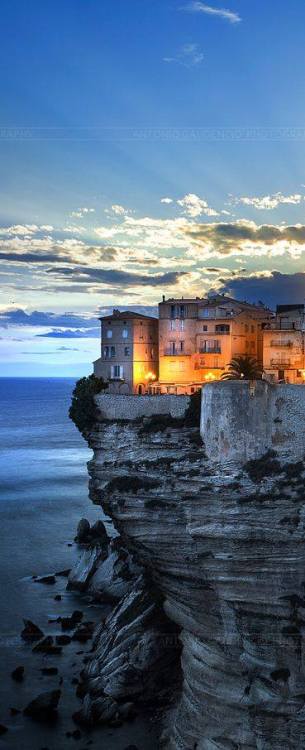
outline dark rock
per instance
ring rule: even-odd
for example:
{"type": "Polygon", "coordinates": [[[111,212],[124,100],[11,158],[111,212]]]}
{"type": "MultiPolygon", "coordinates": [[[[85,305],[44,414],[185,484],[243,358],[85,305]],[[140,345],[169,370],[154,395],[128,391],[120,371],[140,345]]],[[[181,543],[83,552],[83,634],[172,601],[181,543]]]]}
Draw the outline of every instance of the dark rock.
{"type": "Polygon", "coordinates": [[[74,685],[78,685],[79,683],[79,682],[78,678],[74,677],[71,681],[71,684],[74,685]]]}
{"type": "Polygon", "coordinates": [[[80,740],[82,736],[82,734],[80,730],[73,730],[75,731],[71,732],[71,737],[75,740],[80,740]]]}
{"type": "Polygon", "coordinates": [[[12,671],[11,676],[15,681],[20,682],[23,680],[24,676],[24,666],[19,666],[14,670],[12,671]]]}
{"type": "Polygon", "coordinates": [[[83,518],[79,522],[77,529],[77,533],[75,539],[75,541],[81,543],[85,542],[90,534],[90,524],[88,520],[83,518]]]}
{"type": "Polygon", "coordinates": [[[55,575],[59,577],[68,577],[71,570],[72,569],[64,569],[66,570],[62,570],[58,572],[57,571],[55,575]]]}
{"type": "Polygon", "coordinates": [[[73,642],[74,641],[78,641],[82,643],[87,641],[92,638],[95,627],[95,623],[93,622],[86,622],[80,625],[79,625],[72,637],[73,642]]]}
{"type": "Polygon", "coordinates": [[[128,746],[123,750],[139,750],[138,746],[132,745],[130,745],[128,746]]]}
{"type": "Polygon", "coordinates": [[[60,646],[62,646],[70,644],[71,640],[71,637],[68,635],[57,635],[55,639],[57,644],[60,646]]]}
{"type": "Polygon", "coordinates": [[[100,546],[96,546],[92,547],[86,547],[83,551],[79,559],[71,571],[68,580],[68,588],[83,591],[87,588],[89,580],[95,572],[100,562],[106,555],[100,546]]]}
{"type": "Polygon", "coordinates": [[[62,595],[58,594],[54,597],[55,602],[56,601],[61,601],[62,599],[62,595]]]}
{"type": "Polygon", "coordinates": [[[20,709],[14,708],[16,707],[11,707],[10,710],[10,714],[13,716],[15,716],[21,713],[20,709]]]}
{"type": "Polygon", "coordinates": [[[41,583],[48,585],[53,585],[57,582],[56,581],[55,575],[51,574],[53,575],[48,575],[40,577],[34,580],[36,581],[34,582],[41,583]]]}
{"type": "Polygon", "coordinates": [[[119,714],[123,721],[126,721],[134,719],[136,717],[137,713],[134,703],[130,702],[128,702],[119,706],[119,714]]]}
{"type": "Polygon", "coordinates": [[[57,675],[58,673],[58,668],[54,667],[44,667],[40,670],[42,674],[48,676],[57,675]]]}
{"type": "Polygon", "coordinates": [[[79,610],[75,610],[72,614],[71,616],[66,617],[62,617],[57,621],[60,621],[62,630],[71,630],[75,628],[81,621],[83,617],[83,613],[79,610]]]}
{"type": "Polygon", "coordinates": [[[0,724],[0,736],[5,734],[8,730],[8,729],[9,728],[4,725],[0,724]]]}
{"type": "Polygon", "coordinates": [[[55,690],[49,692],[41,693],[32,701],[28,705],[24,710],[23,714],[37,721],[47,721],[56,717],[58,705],[61,694],[61,690],[55,690]]]}
{"type": "Polygon", "coordinates": [[[51,655],[56,655],[60,654],[62,650],[60,646],[54,646],[54,640],[52,636],[47,636],[34,646],[32,650],[35,654],[39,652],[51,655]]]}
{"type": "Polygon", "coordinates": [[[117,717],[117,705],[109,696],[104,696],[93,701],[90,708],[90,712],[93,722],[101,724],[107,724],[113,720],[117,717]]]}
{"type": "Polygon", "coordinates": [[[109,542],[108,537],[105,525],[104,524],[101,520],[97,520],[93,525],[90,530],[90,534],[92,538],[95,538],[100,539],[106,542],[109,542]]]}
{"type": "Polygon", "coordinates": [[[44,634],[41,629],[37,626],[31,621],[26,619],[23,620],[25,626],[21,633],[21,637],[26,641],[32,642],[41,639],[44,635],[44,634]]]}

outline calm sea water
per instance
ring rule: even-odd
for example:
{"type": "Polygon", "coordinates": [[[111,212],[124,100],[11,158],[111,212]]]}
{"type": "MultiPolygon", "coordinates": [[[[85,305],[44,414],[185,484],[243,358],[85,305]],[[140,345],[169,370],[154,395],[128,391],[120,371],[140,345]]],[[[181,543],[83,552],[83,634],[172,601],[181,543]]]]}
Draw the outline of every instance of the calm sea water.
{"type": "MultiPolygon", "coordinates": [[[[45,586],[34,582],[31,576],[57,572],[69,568],[74,564],[79,552],[73,541],[78,520],[85,516],[92,522],[102,517],[110,530],[111,524],[103,517],[102,508],[93,506],[88,497],[88,480],[86,463],[92,454],[68,416],[68,412],[74,381],[67,379],[0,379],[0,723],[5,724],[9,731],[0,739],[1,750],[38,750],[44,747],[54,750],[65,750],[72,745],[65,732],[76,729],[70,715],[80,707],[71,679],[78,676],[82,663],[78,643],[68,645],[60,657],[46,657],[32,653],[31,647],[20,638],[24,618],[29,618],[39,625],[45,633],[54,635],[55,625],[49,622],[50,618],[71,614],[74,609],[85,609],[85,618],[100,621],[105,613],[76,593],[66,590],[66,578],[57,576],[55,586],[45,586]],[[58,723],[48,727],[25,718],[21,713],[16,716],[11,715],[10,706],[17,707],[20,711],[42,691],[58,688],[60,676],[63,680],[58,723]],[[25,680],[20,684],[14,682],[9,675],[19,664],[25,667],[25,680]],[[40,670],[49,663],[59,668],[59,676],[43,677],[40,670]],[[61,601],[55,601],[53,596],[60,593],[62,597],[61,601]]],[[[154,732],[145,720],[140,719],[136,723],[113,730],[109,728],[90,736],[92,750],[102,747],[112,750],[120,750],[130,744],[154,750],[157,746],[154,732]]]]}
{"type": "Polygon", "coordinates": [[[60,497],[68,503],[67,490],[74,501],[87,495],[87,478],[86,461],[90,458],[90,453],[85,442],[74,425],[68,418],[68,410],[75,381],[68,379],[10,379],[2,378],[0,382],[0,503],[23,502],[28,505],[45,499],[49,503],[60,497]]]}

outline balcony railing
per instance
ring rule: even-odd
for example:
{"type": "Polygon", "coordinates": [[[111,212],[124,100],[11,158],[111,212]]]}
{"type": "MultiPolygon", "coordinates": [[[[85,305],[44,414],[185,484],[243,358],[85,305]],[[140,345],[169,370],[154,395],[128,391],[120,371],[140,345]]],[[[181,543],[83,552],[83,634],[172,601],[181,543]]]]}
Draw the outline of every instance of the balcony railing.
{"type": "Polygon", "coordinates": [[[221,347],[217,346],[219,347],[215,347],[207,349],[206,347],[199,347],[199,353],[202,354],[220,354],[221,352],[221,347]]]}
{"type": "Polygon", "coordinates": [[[170,347],[166,347],[168,348],[164,348],[163,353],[162,351],[163,356],[191,356],[192,352],[188,349],[182,350],[178,349],[174,349],[170,347]]]}
{"type": "Polygon", "coordinates": [[[293,347],[293,341],[285,341],[275,340],[271,340],[270,345],[271,347],[284,348],[289,348],[293,347]]]}
{"type": "Polygon", "coordinates": [[[290,367],[291,365],[291,360],[289,359],[285,359],[279,360],[275,359],[271,359],[270,362],[272,366],[277,367],[280,369],[284,367],[290,367]]]}

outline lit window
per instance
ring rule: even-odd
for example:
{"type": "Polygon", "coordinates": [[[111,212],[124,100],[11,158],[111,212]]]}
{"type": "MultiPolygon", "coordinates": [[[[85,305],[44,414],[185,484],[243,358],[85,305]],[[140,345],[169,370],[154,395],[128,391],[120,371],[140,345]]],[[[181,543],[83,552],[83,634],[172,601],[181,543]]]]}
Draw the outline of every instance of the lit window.
{"type": "Polygon", "coordinates": [[[124,328],[122,332],[122,337],[126,339],[127,337],[128,339],[128,329],[124,328]]]}
{"type": "Polygon", "coordinates": [[[107,337],[108,339],[112,338],[113,333],[111,329],[108,329],[107,332],[107,337]]]}

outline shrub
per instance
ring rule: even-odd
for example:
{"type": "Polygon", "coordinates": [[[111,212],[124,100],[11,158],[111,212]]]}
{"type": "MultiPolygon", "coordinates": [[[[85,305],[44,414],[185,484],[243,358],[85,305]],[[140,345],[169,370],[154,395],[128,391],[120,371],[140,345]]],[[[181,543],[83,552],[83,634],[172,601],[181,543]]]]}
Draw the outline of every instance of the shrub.
{"type": "Polygon", "coordinates": [[[84,377],[78,380],[73,391],[71,405],[69,411],[69,416],[84,437],[86,436],[96,420],[96,408],[94,400],[95,395],[108,388],[108,384],[101,378],[96,378],[93,374],[87,377],[84,377]]]}
{"type": "Polygon", "coordinates": [[[245,468],[250,478],[253,482],[257,482],[261,481],[264,477],[277,474],[281,472],[281,465],[279,461],[276,456],[277,456],[276,451],[270,450],[261,457],[262,458],[250,460],[245,464],[245,468]]]}

